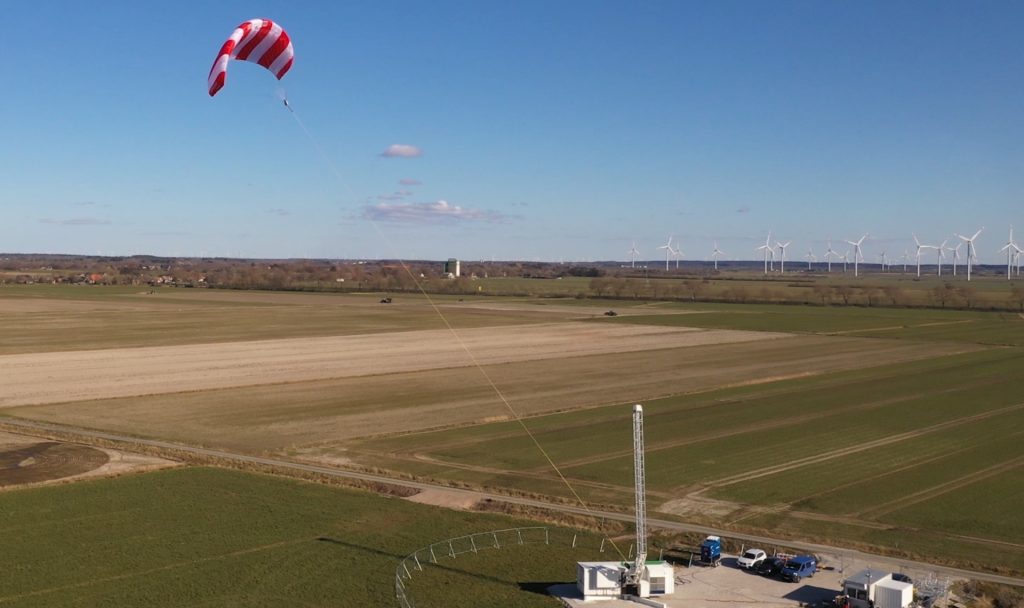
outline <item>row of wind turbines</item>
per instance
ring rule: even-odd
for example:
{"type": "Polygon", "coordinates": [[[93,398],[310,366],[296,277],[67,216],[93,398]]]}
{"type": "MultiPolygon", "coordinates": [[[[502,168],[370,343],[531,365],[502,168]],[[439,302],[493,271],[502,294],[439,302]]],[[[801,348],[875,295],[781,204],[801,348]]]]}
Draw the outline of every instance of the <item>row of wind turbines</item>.
{"type": "MultiPolygon", "coordinates": [[[[938,277],[942,275],[942,266],[948,252],[952,254],[952,275],[956,276],[957,266],[961,259],[960,250],[966,244],[966,256],[967,280],[970,281],[973,266],[978,260],[975,242],[983,231],[983,227],[969,237],[957,233],[953,236],[961,241],[954,247],[948,246],[950,238],[937,245],[924,244],[912,233],[916,249],[915,255],[917,276],[921,277],[921,259],[927,249],[935,250],[938,277]]],[[[764,244],[754,249],[763,252],[765,275],[773,270],[778,250],[780,273],[785,273],[786,250],[793,241],[772,243],[770,230],[764,244]]],[[[1007,255],[1007,280],[1014,276],[1013,270],[1016,266],[1016,276],[1020,277],[1021,258],[1024,251],[1013,239],[1013,228],[1011,225],[1008,242],[998,251],[1007,255]]],[[[829,238],[824,256],[828,272],[832,272],[832,260],[843,261],[843,272],[847,272],[847,265],[851,262],[849,249],[841,255],[832,248],[832,242],[829,238]]],[[[674,236],[670,235],[668,241],[656,249],[665,251],[665,269],[669,270],[671,259],[675,259],[676,269],[684,254],[678,246],[673,246],[674,236]]],[[[865,234],[855,241],[849,240],[843,241],[853,247],[854,276],[859,276],[859,263],[865,261],[862,250],[862,245],[869,235],[865,234]]],[[[718,259],[723,253],[715,241],[711,255],[715,270],[718,270],[718,259]]],[[[633,269],[639,252],[634,241],[628,253],[633,269]]],[[[883,272],[892,265],[885,252],[878,254],[883,272]]],[[[809,248],[806,257],[808,271],[818,259],[809,248]]],[[[911,256],[906,249],[901,259],[905,273],[911,256]]]]}

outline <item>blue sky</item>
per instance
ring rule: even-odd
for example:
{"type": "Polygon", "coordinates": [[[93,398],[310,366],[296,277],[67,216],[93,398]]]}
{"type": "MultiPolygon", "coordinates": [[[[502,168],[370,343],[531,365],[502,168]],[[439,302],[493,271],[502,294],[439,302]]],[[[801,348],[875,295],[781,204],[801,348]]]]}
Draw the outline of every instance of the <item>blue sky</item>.
{"type": "Polygon", "coordinates": [[[753,259],[767,232],[794,243],[787,255],[799,259],[810,247],[821,257],[827,237],[836,242],[871,234],[863,249],[871,262],[882,249],[897,255],[912,245],[911,232],[933,243],[986,226],[977,246],[983,261],[996,262],[1010,224],[1024,225],[1024,4],[1018,2],[563,2],[104,2],[4,2],[7,33],[0,43],[5,94],[0,97],[0,252],[27,252],[287,257],[523,259],[554,260],[625,259],[633,241],[646,259],[673,233],[688,259],[706,259],[715,239],[730,258],[753,259]],[[222,42],[240,22],[253,17],[273,18],[288,30],[297,51],[294,67],[280,83],[258,65],[232,61],[226,87],[212,100],[206,93],[206,75],[222,42]],[[292,117],[277,97],[284,92],[297,113],[292,117]]]}

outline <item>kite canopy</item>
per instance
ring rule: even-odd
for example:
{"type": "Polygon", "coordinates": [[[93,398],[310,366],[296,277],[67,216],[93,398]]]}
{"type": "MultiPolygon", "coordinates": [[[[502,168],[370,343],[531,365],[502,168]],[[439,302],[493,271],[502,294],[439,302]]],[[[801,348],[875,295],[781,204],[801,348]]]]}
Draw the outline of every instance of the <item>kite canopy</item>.
{"type": "Polygon", "coordinates": [[[223,45],[210,71],[208,79],[209,95],[213,96],[224,86],[228,62],[232,59],[248,61],[259,64],[272,72],[280,80],[292,66],[294,53],[290,38],[281,26],[268,19],[253,19],[240,24],[223,45]]]}

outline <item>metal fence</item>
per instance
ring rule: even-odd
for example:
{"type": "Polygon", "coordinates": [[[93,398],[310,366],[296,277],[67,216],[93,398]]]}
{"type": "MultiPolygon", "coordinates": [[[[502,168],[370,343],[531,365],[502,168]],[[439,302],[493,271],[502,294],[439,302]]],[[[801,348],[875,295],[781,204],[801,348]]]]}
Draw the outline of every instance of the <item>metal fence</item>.
{"type": "Polygon", "coordinates": [[[415,574],[424,570],[424,565],[436,564],[445,559],[453,559],[460,555],[492,549],[500,549],[507,546],[534,544],[549,544],[550,539],[548,527],[535,526],[514,528],[484,532],[451,538],[436,542],[411,553],[400,562],[395,573],[395,593],[399,606],[403,608],[416,608],[407,585],[415,574]]]}

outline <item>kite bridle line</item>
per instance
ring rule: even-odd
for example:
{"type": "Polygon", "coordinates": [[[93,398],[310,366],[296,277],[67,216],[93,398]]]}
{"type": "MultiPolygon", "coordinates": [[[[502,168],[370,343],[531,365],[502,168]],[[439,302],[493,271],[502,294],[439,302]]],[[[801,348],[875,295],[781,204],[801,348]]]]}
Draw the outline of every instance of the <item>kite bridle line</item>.
{"type": "MultiPolygon", "coordinates": [[[[523,419],[507,398],[445,315],[442,310],[430,295],[403,259],[397,255],[393,256],[440,319],[486,382],[545,459],[552,469],[569,490],[575,499],[588,515],[604,524],[605,518],[594,513],[528,427],[523,419]]],[[[322,159],[354,200],[354,194],[333,162],[307,128],[284,94],[281,100],[322,159]]],[[[380,228],[377,222],[370,217],[366,218],[389,250],[395,251],[393,244],[380,228]]],[[[627,558],[612,538],[605,537],[624,562],[627,558]]]]}

